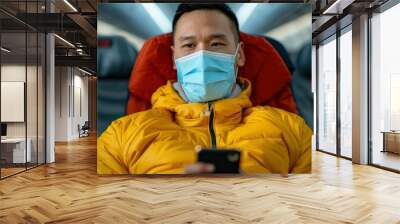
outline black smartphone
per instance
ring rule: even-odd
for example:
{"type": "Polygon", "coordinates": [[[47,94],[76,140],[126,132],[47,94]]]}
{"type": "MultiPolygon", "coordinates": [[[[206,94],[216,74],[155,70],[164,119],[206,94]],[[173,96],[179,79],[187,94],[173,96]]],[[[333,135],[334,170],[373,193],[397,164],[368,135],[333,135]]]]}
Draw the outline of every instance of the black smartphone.
{"type": "Polygon", "coordinates": [[[210,149],[204,148],[198,152],[198,162],[213,164],[215,167],[214,173],[239,173],[240,163],[240,159],[241,155],[240,151],[239,151],[235,149],[210,149]]]}

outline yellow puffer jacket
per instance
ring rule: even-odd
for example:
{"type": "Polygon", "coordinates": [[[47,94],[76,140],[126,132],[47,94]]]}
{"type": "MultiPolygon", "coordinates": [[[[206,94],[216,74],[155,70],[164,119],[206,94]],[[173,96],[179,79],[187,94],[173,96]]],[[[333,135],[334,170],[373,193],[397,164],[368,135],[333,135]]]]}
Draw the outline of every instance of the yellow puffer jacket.
{"type": "Polygon", "coordinates": [[[198,145],[210,148],[214,139],[217,148],[240,148],[242,156],[240,164],[242,171],[250,173],[307,173],[311,171],[311,137],[312,133],[301,117],[283,110],[267,106],[259,106],[253,107],[249,98],[252,86],[248,80],[239,80],[243,90],[236,98],[223,99],[212,103],[211,110],[208,103],[186,103],[173,88],[171,81],[157,90],[152,97],[152,109],[123,117],[114,121],[98,139],[97,150],[97,170],[99,174],[170,174],[183,173],[183,166],[197,162],[197,157],[194,148],[198,145]]]}

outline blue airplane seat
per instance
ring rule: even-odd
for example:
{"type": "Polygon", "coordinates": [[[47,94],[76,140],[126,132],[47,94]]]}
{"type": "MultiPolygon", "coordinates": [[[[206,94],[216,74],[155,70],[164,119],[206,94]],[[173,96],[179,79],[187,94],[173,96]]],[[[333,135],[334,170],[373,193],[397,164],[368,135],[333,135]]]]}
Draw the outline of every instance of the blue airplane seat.
{"type": "Polygon", "coordinates": [[[299,113],[304,119],[310,128],[313,129],[313,95],[311,89],[311,43],[307,43],[302,46],[297,55],[296,66],[296,70],[293,76],[292,83],[292,89],[295,94],[294,95],[299,113]]]}
{"type": "Polygon", "coordinates": [[[128,99],[128,85],[130,74],[136,58],[137,52],[131,44],[127,42],[125,38],[118,36],[98,36],[97,61],[97,68],[98,74],[97,89],[97,136],[100,136],[101,134],[108,126],[112,121],[126,114],[126,107],[128,99]]]}
{"type": "Polygon", "coordinates": [[[270,37],[265,37],[278,52],[284,61],[292,75],[291,87],[296,103],[297,108],[299,115],[303,117],[309,127],[313,129],[313,96],[311,90],[311,44],[305,44],[299,51],[297,55],[296,61],[297,62],[293,63],[288,52],[284,46],[277,40],[270,37]]]}

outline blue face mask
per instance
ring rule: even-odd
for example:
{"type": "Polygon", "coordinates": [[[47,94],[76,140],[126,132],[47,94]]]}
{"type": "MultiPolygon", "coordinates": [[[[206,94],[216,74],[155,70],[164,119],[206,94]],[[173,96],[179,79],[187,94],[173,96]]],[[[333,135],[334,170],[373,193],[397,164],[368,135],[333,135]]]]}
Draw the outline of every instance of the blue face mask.
{"type": "Polygon", "coordinates": [[[176,59],[175,62],[177,70],[178,81],[181,85],[187,98],[191,102],[207,102],[227,97],[231,94],[233,85],[235,84],[236,78],[235,64],[236,60],[236,55],[239,48],[239,44],[234,55],[201,50],[189,55],[176,59]]]}

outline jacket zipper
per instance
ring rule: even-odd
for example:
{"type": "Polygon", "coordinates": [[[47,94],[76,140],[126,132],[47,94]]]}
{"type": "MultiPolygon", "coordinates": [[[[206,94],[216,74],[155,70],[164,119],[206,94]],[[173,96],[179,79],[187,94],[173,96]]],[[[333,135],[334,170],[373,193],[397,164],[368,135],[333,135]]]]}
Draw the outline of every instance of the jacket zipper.
{"type": "Polygon", "coordinates": [[[209,129],[211,141],[211,149],[216,149],[217,145],[216,144],[216,139],[214,127],[214,110],[212,106],[212,103],[208,102],[208,111],[210,111],[209,124],[209,129]]]}

